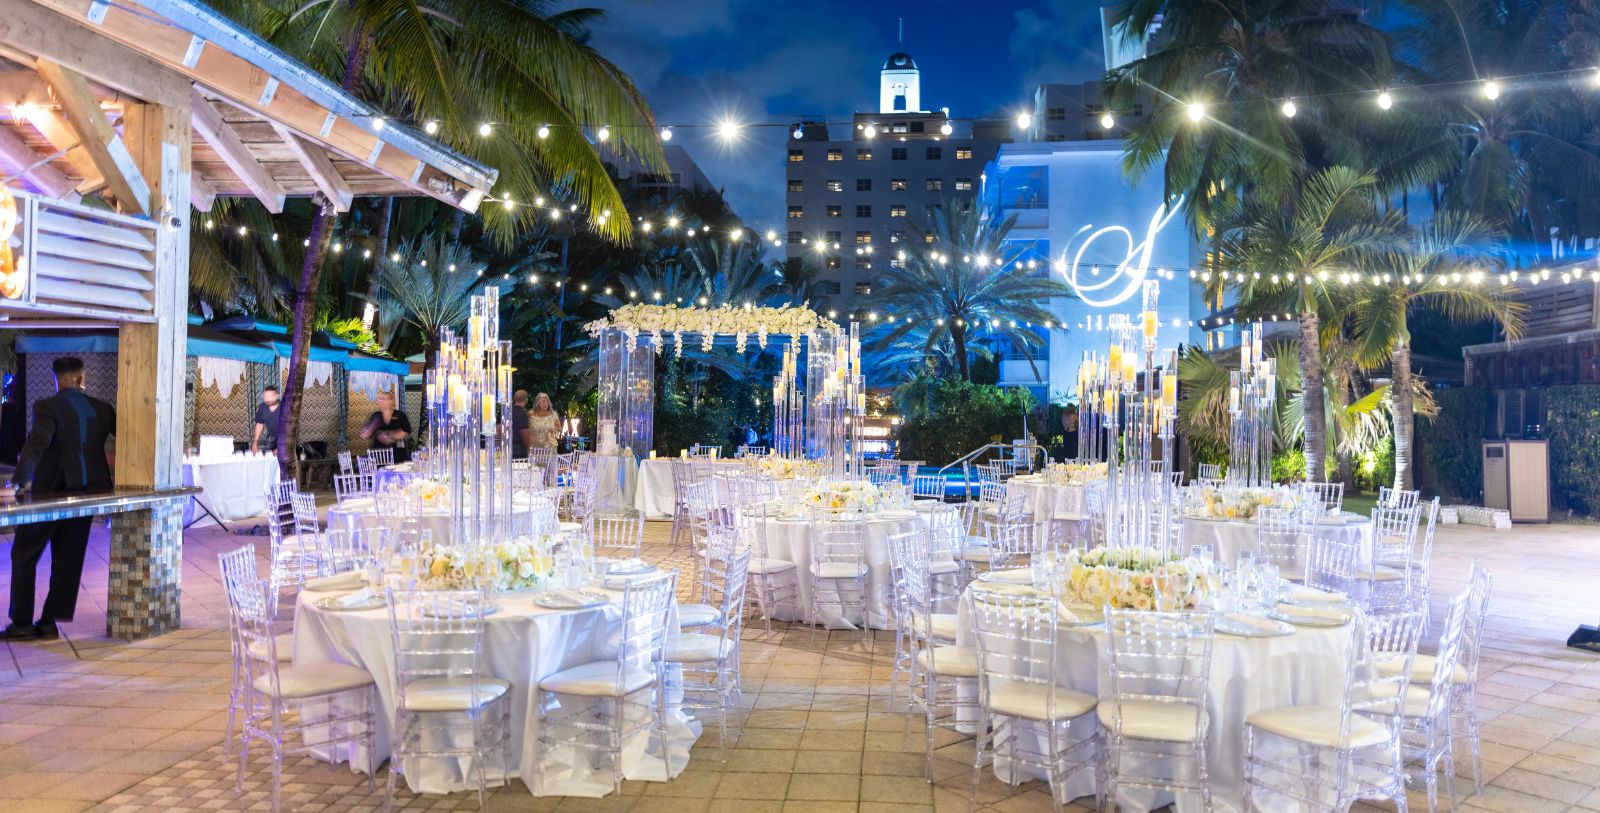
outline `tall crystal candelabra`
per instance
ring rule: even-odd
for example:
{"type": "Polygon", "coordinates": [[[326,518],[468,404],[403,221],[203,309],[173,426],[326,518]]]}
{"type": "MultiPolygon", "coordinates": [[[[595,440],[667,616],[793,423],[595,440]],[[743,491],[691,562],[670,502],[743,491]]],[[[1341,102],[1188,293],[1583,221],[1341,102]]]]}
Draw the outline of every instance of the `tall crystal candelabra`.
{"type": "Polygon", "coordinates": [[[1229,484],[1244,487],[1270,487],[1272,483],[1272,460],[1274,408],[1277,381],[1275,360],[1264,356],[1262,324],[1257,323],[1253,330],[1247,328],[1242,334],[1240,370],[1230,373],[1229,399],[1230,429],[1229,463],[1225,478],[1229,484]]]}
{"type": "Polygon", "coordinates": [[[1143,310],[1137,326],[1122,318],[1113,320],[1111,341],[1104,365],[1093,365],[1086,390],[1098,395],[1095,414],[1107,454],[1106,545],[1113,547],[1149,546],[1166,552],[1172,545],[1170,529],[1174,520],[1174,487],[1171,476],[1177,387],[1176,353],[1168,351],[1163,368],[1156,365],[1158,282],[1146,281],[1143,285],[1143,310]]]}
{"type": "Polygon", "coordinates": [[[1079,395],[1079,440],[1076,462],[1083,463],[1097,462],[1104,458],[1103,439],[1101,435],[1106,419],[1102,408],[1104,401],[1104,386],[1103,375],[1106,362],[1095,353],[1085,352],[1080,363],[1077,386],[1079,395]]]}
{"type": "Polygon", "coordinates": [[[778,375],[773,378],[773,452],[784,457],[792,458],[804,455],[804,424],[805,410],[804,393],[799,381],[799,342],[791,342],[784,350],[778,375]]]}
{"type": "Polygon", "coordinates": [[[451,545],[476,549],[511,534],[512,495],[511,454],[511,342],[499,340],[498,289],[491,287],[471,301],[471,313],[464,336],[445,329],[434,366],[426,372],[425,398],[431,432],[424,474],[446,482],[450,497],[451,545]]]}
{"type": "Polygon", "coordinates": [[[823,461],[823,476],[834,479],[849,479],[863,476],[862,452],[866,397],[865,379],[861,369],[859,323],[851,322],[847,332],[814,332],[809,339],[807,361],[807,441],[809,457],[823,461]]]}

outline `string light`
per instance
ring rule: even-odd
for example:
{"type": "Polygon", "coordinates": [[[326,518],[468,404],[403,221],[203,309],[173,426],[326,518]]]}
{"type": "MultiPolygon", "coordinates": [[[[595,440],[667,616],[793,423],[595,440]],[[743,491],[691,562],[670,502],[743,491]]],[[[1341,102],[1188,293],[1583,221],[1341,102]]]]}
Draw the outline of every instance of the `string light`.
{"type": "Polygon", "coordinates": [[[1112,113],[1108,111],[1101,116],[1100,121],[1101,128],[1108,130],[1113,128],[1115,124],[1115,119],[1112,113]]]}
{"type": "Polygon", "coordinates": [[[424,132],[431,135],[437,134],[439,128],[438,121],[430,120],[424,123],[424,132]]]}
{"type": "Polygon", "coordinates": [[[478,127],[478,133],[480,136],[487,137],[491,135],[493,131],[492,124],[485,122],[478,127]]]}
{"type": "Polygon", "coordinates": [[[597,140],[603,143],[609,140],[610,134],[609,126],[602,125],[597,132],[596,135],[597,140]]]}
{"type": "Polygon", "coordinates": [[[541,124],[537,129],[536,134],[538,138],[542,140],[548,138],[550,134],[550,127],[546,124],[541,124]]]}
{"type": "Polygon", "coordinates": [[[386,125],[386,120],[382,117],[373,118],[373,129],[376,131],[382,131],[386,125]]]}
{"type": "Polygon", "coordinates": [[[1297,113],[1297,107],[1293,99],[1288,99],[1283,104],[1281,110],[1283,115],[1287,118],[1294,118],[1297,113]]]}
{"type": "Polygon", "coordinates": [[[1378,94],[1377,101],[1379,108],[1386,111],[1391,109],[1393,105],[1393,98],[1391,94],[1387,89],[1378,94]]]}
{"type": "Polygon", "coordinates": [[[803,129],[797,125],[792,132],[792,137],[796,140],[801,140],[804,135],[803,129]]]}
{"type": "Polygon", "coordinates": [[[1482,86],[1482,93],[1485,98],[1491,101],[1497,100],[1500,96],[1501,88],[1497,81],[1491,79],[1484,82],[1482,86]]]}
{"type": "Polygon", "coordinates": [[[663,142],[667,142],[671,141],[673,135],[671,127],[663,127],[660,132],[660,137],[663,142]]]}
{"type": "Polygon", "coordinates": [[[1192,122],[1200,122],[1206,117],[1206,107],[1203,103],[1196,101],[1188,104],[1186,110],[1187,117],[1192,122]]]}
{"type": "Polygon", "coordinates": [[[1016,122],[1018,129],[1025,130],[1030,129],[1032,122],[1032,115],[1025,111],[1019,113],[1016,117],[1016,122]]]}
{"type": "Polygon", "coordinates": [[[719,123],[717,130],[720,136],[725,140],[732,140],[738,137],[740,130],[740,124],[733,120],[729,119],[725,119],[719,123]]]}
{"type": "Polygon", "coordinates": [[[948,137],[954,132],[953,126],[949,121],[945,121],[940,127],[941,134],[948,137]]]}
{"type": "Polygon", "coordinates": [[[864,126],[863,133],[866,139],[871,139],[876,136],[877,130],[874,124],[870,123],[864,126]]]}

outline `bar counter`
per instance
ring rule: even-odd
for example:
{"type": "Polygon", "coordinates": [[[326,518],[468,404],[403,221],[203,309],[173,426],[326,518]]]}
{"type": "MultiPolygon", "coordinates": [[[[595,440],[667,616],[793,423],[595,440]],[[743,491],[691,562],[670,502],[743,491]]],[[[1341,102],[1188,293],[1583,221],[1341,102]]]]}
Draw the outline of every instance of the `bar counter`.
{"type": "Polygon", "coordinates": [[[29,523],[126,512],[146,509],[162,504],[179,503],[200,492],[200,488],[187,486],[161,489],[135,488],[116,488],[104,491],[36,496],[30,493],[20,497],[0,498],[0,527],[9,527],[29,523]]]}

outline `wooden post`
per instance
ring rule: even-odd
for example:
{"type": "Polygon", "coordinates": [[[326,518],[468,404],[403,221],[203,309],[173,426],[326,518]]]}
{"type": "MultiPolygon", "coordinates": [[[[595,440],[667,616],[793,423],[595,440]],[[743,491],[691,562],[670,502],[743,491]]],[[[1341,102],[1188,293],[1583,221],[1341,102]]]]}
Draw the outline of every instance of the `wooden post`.
{"type": "MultiPolygon", "coordinates": [[[[120,487],[170,487],[182,484],[183,421],[185,395],[190,196],[191,188],[191,112],[186,105],[129,104],[125,110],[123,138],[140,172],[149,183],[152,214],[160,220],[155,255],[154,323],[122,323],[119,332],[115,482],[120,487]]],[[[135,639],[158,635],[178,627],[182,544],[181,503],[116,515],[113,521],[107,625],[108,636],[135,639]]]]}

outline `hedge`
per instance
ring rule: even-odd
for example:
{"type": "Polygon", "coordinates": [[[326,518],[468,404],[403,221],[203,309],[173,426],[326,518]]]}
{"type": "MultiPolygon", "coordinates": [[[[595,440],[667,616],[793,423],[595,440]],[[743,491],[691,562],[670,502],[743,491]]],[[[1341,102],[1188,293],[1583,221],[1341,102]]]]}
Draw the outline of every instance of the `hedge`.
{"type": "Polygon", "coordinates": [[[1548,388],[1545,392],[1546,418],[1544,426],[1549,445],[1551,483],[1555,504],[1587,514],[1600,510],[1600,385],[1578,385],[1548,388]]]}
{"type": "Polygon", "coordinates": [[[992,441],[1008,442],[1021,436],[1023,418],[1034,406],[1032,394],[1025,388],[1008,388],[956,380],[942,380],[930,386],[928,411],[925,416],[909,419],[898,431],[901,459],[922,460],[937,466],[950,462],[992,441]]]}
{"type": "Polygon", "coordinates": [[[1435,397],[1440,413],[1432,419],[1420,418],[1416,421],[1417,443],[1421,452],[1421,461],[1432,475],[1434,489],[1444,496],[1463,499],[1476,503],[1482,499],[1482,429],[1492,404],[1491,392],[1475,388],[1452,388],[1436,391],[1435,397]]]}

